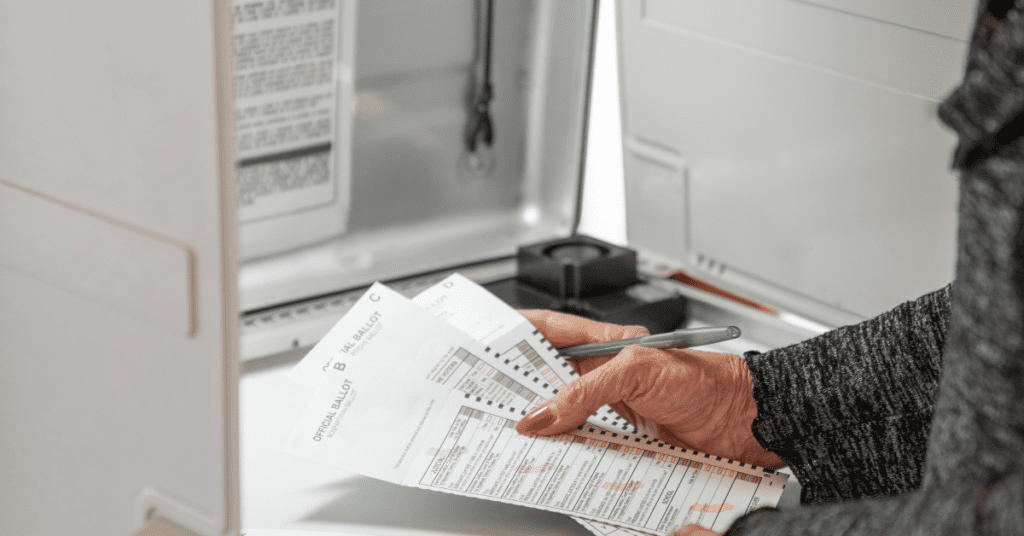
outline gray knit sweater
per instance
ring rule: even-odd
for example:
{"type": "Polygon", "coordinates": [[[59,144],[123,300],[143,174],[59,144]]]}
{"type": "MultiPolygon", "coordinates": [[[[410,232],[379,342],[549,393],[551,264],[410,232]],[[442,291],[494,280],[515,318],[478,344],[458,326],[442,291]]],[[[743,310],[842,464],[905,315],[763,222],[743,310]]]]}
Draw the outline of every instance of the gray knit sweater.
{"type": "Polygon", "coordinates": [[[748,535],[857,534],[1024,534],[1024,273],[1024,105],[1024,9],[1013,7],[1013,1],[982,1],[963,84],[940,106],[940,117],[960,134],[954,165],[961,170],[957,267],[954,284],[866,322],[834,331],[791,347],[748,356],[759,413],[752,430],[764,447],[782,456],[803,484],[802,507],[789,510],[761,510],[740,518],[728,533],[748,535]]]}

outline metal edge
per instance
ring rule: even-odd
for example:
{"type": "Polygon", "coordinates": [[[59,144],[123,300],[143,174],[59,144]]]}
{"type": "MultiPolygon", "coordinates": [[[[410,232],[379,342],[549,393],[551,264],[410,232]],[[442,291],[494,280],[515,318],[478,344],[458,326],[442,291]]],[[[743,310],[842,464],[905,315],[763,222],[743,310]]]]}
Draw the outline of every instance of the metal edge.
{"type": "MultiPolygon", "coordinates": [[[[583,199],[587,167],[588,140],[591,104],[592,90],[596,59],[597,30],[602,0],[592,0],[589,12],[590,24],[588,58],[584,80],[583,102],[578,173],[577,179],[576,206],[575,216],[571,226],[571,235],[577,234],[582,217],[583,199]]],[[[610,6],[614,10],[614,2],[610,6]]]]}
{"type": "Polygon", "coordinates": [[[220,323],[222,328],[224,452],[224,524],[221,529],[222,534],[237,535],[241,529],[240,462],[240,420],[239,397],[240,363],[239,355],[240,339],[238,281],[239,264],[238,217],[236,155],[234,57],[233,9],[228,0],[214,0],[211,4],[213,23],[216,98],[220,221],[221,318],[220,323]]]}

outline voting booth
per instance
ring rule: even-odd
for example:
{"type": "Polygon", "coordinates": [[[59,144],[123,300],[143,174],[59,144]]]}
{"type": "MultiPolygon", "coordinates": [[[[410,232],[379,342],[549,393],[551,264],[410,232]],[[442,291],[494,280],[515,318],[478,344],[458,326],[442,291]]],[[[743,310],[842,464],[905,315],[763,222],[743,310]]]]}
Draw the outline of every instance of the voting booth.
{"type": "MultiPolygon", "coordinates": [[[[585,168],[591,101],[598,4],[583,0],[253,0],[152,3],[105,0],[88,4],[3,2],[0,30],[0,521],[3,534],[284,534],[285,529],[347,533],[589,534],[560,514],[401,487],[325,468],[280,452],[308,395],[284,376],[376,280],[410,297],[457,271],[500,294],[525,278],[520,247],[542,244],[576,245],[585,181],[601,175],[585,168]]],[[[922,0],[879,2],[832,0],[715,1],[623,0],[599,5],[615,21],[624,178],[609,187],[624,188],[627,243],[594,246],[601,256],[617,250],[637,268],[632,305],[679,303],[681,325],[738,325],[745,337],[717,349],[734,353],[782,346],[872,316],[948,283],[953,278],[956,188],[948,163],[955,138],[936,120],[936,105],[961,78],[974,2],[958,0],[937,11],[922,0]]],[[[628,321],[618,304],[575,293],[572,311],[628,321]]],[[[563,250],[588,262],[587,248],[563,250]]],[[[596,296],[626,292],[612,285],[596,296]]]]}

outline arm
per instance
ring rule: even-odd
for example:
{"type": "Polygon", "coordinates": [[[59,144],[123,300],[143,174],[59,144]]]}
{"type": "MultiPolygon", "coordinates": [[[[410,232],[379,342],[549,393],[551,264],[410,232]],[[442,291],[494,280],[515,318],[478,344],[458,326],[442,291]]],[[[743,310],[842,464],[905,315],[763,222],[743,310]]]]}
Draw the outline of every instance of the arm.
{"type": "MultiPolygon", "coordinates": [[[[601,404],[609,403],[633,422],[655,421],[659,436],[667,442],[769,467],[791,463],[815,503],[845,493],[842,498],[890,495],[919,487],[921,464],[948,321],[950,291],[948,287],[901,306],[877,318],[766,354],[751,354],[746,361],[734,356],[689,350],[665,351],[631,347],[614,358],[586,359],[576,365],[584,376],[563,388],[549,403],[518,423],[522,433],[556,434],[576,426],[601,404]],[[764,447],[777,448],[793,459],[781,460],[764,447]]],[[[526,311],[526,315],[556,347],[640,335],[636,330],[545,311],[526,311]]],[[[799,526],[804,515],[789,511],[747,515],[745,528],[765,522],[763,534],[771,534],[780,526],[799,526]]],[[[679,533],[705,534],[709,531],[691,525],[679,533]]],[[[848,519],[866,515],[859,511],[848,519]]],[[[859,503],[843,503],[855,509],[859,503]]]]}
{"type": "Polygon", "coordinates": [[[833,534],[889,534],[912,535],[951,534],[1017,534],[1024,525],[1024,474],[1019,467],[1015,471],[983,483],[966,483],[943,487],[930,487],[896,497],[863,500],[845,503],[809,506],[784,511],[764,510],[754,512],[738,519],[725,534],[750,536],[783,534],[791,536],[833,534]]]}
{"type": "Polygon", "coordinates": [[[762,446],[780,456],[792,469],[803,486],[802,502],[810,504],[903,493],[920,487],[925,447],[935,401],[949,315],[950,290],[948,286],[860,324],[844,327],[792,346],[764,353],[747,352],[747,364],[753,380],[753,396],[757,403],[757,417],[753,423],[753,433],[762,446]]]}
{"type": "Polygon", "coordinates": [[[940,117],[961,136],[954,158],[955,167],[961,168],[956,282],[951,303],[941,375],[930,426],[921,489],[901,496],[781,511],[752,513],[738,521],[729,532],[748,535],[769,534],[974,534],[1014,534],[1024,525],[1024,471],[1019,457],[1024,445],[1022,371],[1024,361],[1024,243],[1024,141],[1021,137],[1024,105],[1020,59],[1024,49],[1024,14],[1010,1],[981,2],[964,81],[940,107],[940,117]]]}
{"type": "MultiPolygon", "coordinates": [[[[950,288],[946,287],[863,323],[839,329],[792,346],[763,354],[748,353],[746,361],[732,355],[692,350],[668,351],[629,347],[614,358],[585,359],[575,365],[583,376],[519,424],[519,432],[552,435],[575,427],[599,406],[607,403],[639,427],[644,420],[657,423],[657,435],[665,442],[771,468],[789,464],[803,485],[805,504],[902,493],[919,487],[928,428],[932,415],[949,312],[950,288]]],[[[567,315],[542,311],[525,311],[526,315],[556,347],[636,336],[635,328],[603,324],[567,315]]]]}

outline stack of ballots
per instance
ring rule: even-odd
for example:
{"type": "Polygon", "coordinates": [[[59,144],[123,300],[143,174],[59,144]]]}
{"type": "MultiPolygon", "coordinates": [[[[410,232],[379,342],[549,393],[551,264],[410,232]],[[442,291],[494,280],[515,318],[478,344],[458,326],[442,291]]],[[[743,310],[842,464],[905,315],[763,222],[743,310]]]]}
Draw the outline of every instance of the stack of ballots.
{"type": "Polygon", "coordinates": [[[556,394],[559,388],[577,377],[575,371],[522,315],[467,278],[455,273],[411,300],[377,282],[288,375],[314,394],[286,445],[286,452],[326,465],[397,484],[520,505],[567,514],[596,534],[668,534],[691,522],[721,532],[746,511],[777,504],[788,478],[785,474],[666,444],[654,437],[654,430],[639,430],[608,407],[601,408],[576,430],[553,437],[519,435],[514,428],[519,419],[556,394]]]}

